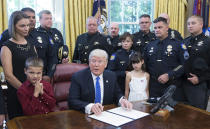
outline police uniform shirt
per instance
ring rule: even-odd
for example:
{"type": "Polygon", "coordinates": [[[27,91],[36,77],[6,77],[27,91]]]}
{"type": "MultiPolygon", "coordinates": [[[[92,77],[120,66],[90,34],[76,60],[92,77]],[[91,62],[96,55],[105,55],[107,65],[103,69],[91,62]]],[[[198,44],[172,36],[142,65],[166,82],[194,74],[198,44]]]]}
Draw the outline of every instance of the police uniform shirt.
{"type": "Polygon", "coordinates": [[[114,53],[118,50],[122,48],[122,44],[120,40],[119,39],[119,35],[113,37],[109,36],[107,37],[110,38],[111,41],[112,51],[111,53],[113,54],[114,53]]]}
{"type": "Polygon", "coordinates": [[[42,59],[44,63],[43,75],[47,75],[51,77],[52,77],[53,65],[55,62],[53,53],[53,49],[51,45],[50,44],[49,36],[47,35],[46,31],[42,29],[39,27],[36,29],[34,29],[30,32],[28,37],[26,38],[29,40],[32,42],[33,42],[34,46],[35,46],[37,51],[38,57],[42,59]]]}
{"type": "Polygon", "coordinates": [[[180,33],[176,30],[169,28],[168,30],[168,34],[171,39],[175,39],[179,41],[182,41],[183,39],[180,33]]]}
{"type": "Polygon", "coordinates": [[[140,31],[132,35],[134,36],[133,42],[134,40],[133,45],[133,50],[143,53],[144,51],[145,46],[151,41],[154,41],[156,38],[154,33],[150,32],[146,34],[142,31],[140,29],[140,31]]]}
{"type": "Polygon", "coordinates": [[[76,46],[74,52],[73,58],[73,62],[86,63],[87,65],[88,61],[88,57],[90,52],[94,49],[102,49],[106,51],[110,56],[111,54],[111,44],[110,40],[108,40],[106,36],[103,35],[98,32],[94,34],[92,34],[84,33],[78,36],[76,42],[76,46]]]}
{"type": "Polygon", "coordinates": [[[175,79],[179,77],[184,74],[183,64],[185,60],[184,57],[184,52],[186,51],[186,47],[182,46],[178,41],[174,39],[170,39],[168,36],[167,38],[161,41],[158,39],[149,43],[146,47],[144,55],[146,66],[146,67],[152,78],[156,80],[159,76],[165,73],[168,73],[170,79],[175,79]]]}
{"type": "Polygon", "coordinates": [[[203,33],[200,34],[200,35],[193,37],[191,36],[183,40],[184,44],[186,44],[189,54],[189,59],[185,62],[184,69],[185,67],[185,72],[188,78],[190,76],[189,73],[193,73],[197,75],[199,79],[199,83],[200,82],[204,81],[209,80],[210,76],[210,42],[210,38],[203,33]],[[201,63],[195,63],[196,61],[201,63]],[[197,67],[198,71],[195,71],[197,67]],[[202,61],[199,61],[200,60],[202,61]]]}
{"type": "Polygon", "coordinates": [[[48,30],[47,30],[44,28],[40,26],[39,29],[39,30],[44,32],[48,35],[49,39],[50,45],[53,46],[54,50],[55,49],[56,56],[57,58],[58,49],[65,44],[64,43],[63,37],[60,31],[55,28],[51,28],[48,30]]]}
{"type": "Polygon", "coordinates": [[[115,53],[111,55],[108,65],[108,69],[115,72],[117,76],[118,82],[120,86],[120,87],[123,91],[124,93],[125,81],[125,75],[126,77],[125,71],[126,71],[129,64],[129,58],[130,56],[133,52],[133,50],[126,51],[126,50],[122,48],[120,49],[115,53]]]}

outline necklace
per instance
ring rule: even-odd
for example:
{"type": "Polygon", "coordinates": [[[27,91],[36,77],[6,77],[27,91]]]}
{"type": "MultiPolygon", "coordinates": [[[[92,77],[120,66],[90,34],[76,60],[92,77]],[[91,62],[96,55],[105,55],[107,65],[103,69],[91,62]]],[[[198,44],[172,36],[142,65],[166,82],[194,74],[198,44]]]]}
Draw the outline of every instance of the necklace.
{"type": "Polygon", "coordinates": [[[30,49],[30,45],[27,44],[26,47],[24,47],[25,45],[18,44],[17,47],[19,49],[23,51],[28,51],[30,49]]]}

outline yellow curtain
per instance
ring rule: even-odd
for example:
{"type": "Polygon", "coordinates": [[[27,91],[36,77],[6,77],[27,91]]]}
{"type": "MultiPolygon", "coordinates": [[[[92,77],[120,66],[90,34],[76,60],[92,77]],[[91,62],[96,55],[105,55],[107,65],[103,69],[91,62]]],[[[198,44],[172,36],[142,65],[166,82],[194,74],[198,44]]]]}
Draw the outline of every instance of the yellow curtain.
{"type": "MultiPolygon", "coordinates": [[[[8,24],[7,11],[6,0],[0,0],[0,34],[5,30],[8,28],[8,24]]],[[[0,68],[0,72],[3,72],[3,70],[1,66],[0,68]]]]}
{"type": "Polygon", "coordinates": [[[77,36],[81,34],[86,32],[86,19],[90,16],[92,15],[93,2],[95,2],[92,0],[64,0],[64,6],[65,12],[64,10],[65,16],[65,30],[66,44],[67,44],[69,48],[69,52],[70,60],[72,60],[72,58],[75,46],[77,36]]]}
{"type": "Polygon", "coordinates": [[[0,0],[0,34],[6,29],[8,28],[8,24],[7,11],[6,0],[0,0]]]}
{"type": "Polygon", "coordinates": [[[162,13],[167,13],[169,15],[170,19],[170,28],[172,28],[179,31],[184,38],[184,29],[186,13],[187,5],[187,0],[155,0],[155,7],[154,14],[154,18],[156,18],[162,13]]]}

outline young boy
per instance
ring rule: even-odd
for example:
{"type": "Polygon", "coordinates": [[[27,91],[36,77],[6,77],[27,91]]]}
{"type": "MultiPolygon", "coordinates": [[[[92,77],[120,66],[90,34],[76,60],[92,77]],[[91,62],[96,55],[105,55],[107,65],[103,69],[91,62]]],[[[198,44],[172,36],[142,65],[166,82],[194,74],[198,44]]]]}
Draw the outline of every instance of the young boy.
{"type": "Polygon", "coordinates": [[[54,97],[52,86],[47,82],[42,80],[42,73],[44,65],[42,60],[36,57],[30,57],[32,58],[28,58],[25,63],[25,68],[24,70],[27,77],[27,79],[21,86],[18,90],[17,93],[18,98],[22,106],[23,111],[24,115],[47,114],[45,113],[48,113],[54,111],[56,101],[54,97]]]}

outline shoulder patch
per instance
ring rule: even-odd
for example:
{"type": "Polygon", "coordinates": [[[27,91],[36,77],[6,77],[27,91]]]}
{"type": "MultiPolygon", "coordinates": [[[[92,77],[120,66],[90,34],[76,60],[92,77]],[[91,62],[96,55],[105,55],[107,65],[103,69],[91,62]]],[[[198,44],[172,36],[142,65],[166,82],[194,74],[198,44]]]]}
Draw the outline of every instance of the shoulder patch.
{"type": "Polygon", "coordinates": [[[116,54],[112,54],[110,58],[110,60],[115,60],[116,54]]]}
{"type": "Polygon", "coordinates": [[[186,50],[187,49],[185,44],[183,43],[181,43],[181,46],[183,50],[186,50]]]}

